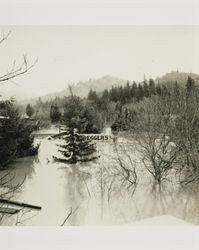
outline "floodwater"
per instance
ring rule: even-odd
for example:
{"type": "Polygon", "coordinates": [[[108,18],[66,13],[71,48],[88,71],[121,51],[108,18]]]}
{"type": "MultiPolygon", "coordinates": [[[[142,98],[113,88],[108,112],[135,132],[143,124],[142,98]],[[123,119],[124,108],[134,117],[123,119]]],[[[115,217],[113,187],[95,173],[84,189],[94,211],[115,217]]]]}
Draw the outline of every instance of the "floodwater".
{"type": "Polygon", "coordinates": [[[14,195],[13,200],[39,206],[42,206],[41,210],[28,209],[24,208],[18,214],[4,217],[1,222],[2,225],[35,225],[39,226],[56,225],[123,225],[146,218],[164,214],[170,214],[195,224],[199,224],[199,211],[198,207],[199,203],[196,194],[180,190],[177,184],[171,186],[172,178],[169,183],[169,189],[166,185],[164,195],[151,191],[155,189],[151,176],[142,165],[136,152],[136,146],[133,142],[125,145],[121,139],[118,152],[116,156],[114,145],[112,141],[102,142],[98,142],[97,148],[100,158],[93,162],[71,165],[55,162],[52,157],[54,155],[59,156],[57,144],[61,144],[61,140],[48,140],[48,135],[40,135],[35,136],[35,143],[41,143],[38,156],[21,158],[13,166],[12,171],[16,173],[12,185],[24,182],[20,189],[14,195]],[[137,171],[135,176],[131,171],[130,182],[126,180],[126,172],[122,172],[121,165],[129,166],[137,171]],[[116,160],[118,156],[123,157],[122,162],[116,160]]]}

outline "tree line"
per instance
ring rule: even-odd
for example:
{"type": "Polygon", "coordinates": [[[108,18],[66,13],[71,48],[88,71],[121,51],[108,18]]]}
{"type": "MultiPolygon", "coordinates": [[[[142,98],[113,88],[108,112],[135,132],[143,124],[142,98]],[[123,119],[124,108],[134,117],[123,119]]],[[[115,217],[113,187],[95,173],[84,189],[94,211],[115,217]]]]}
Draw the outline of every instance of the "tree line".
{"type": "Polygon", "coordinates": [[[40,97],[33,108],[27,105],[26,110],[27,115],[32,116],[32,109],[35,112],[33,116],[40,120],[45,125],[50,125],[50,123],[73,124],[74,127],[78,128],[79,132],[84,133],[100,133],[104,127],[111,126],[114,131],[129,130],[129,122],[133,121],[138,113],[139,112],[131,107],[153,96],[158,96],[163,97],[169,94],[170,88],[172,85],[176,90],[182,87],[176,82],[161,84],[156,84],[152,78],[141,83],[132,82],[131,84],[128,80],[125,86],[113,86],[110,90],[106,89],[101,93],[98,93],[91,89],[88,94],[87,98],[81,98],[73,95],[63,98],[56,97],[54,100],[43,102],[40,97]]]}
{"type": "Polygon", "coordinates": [[[132,82],[128,81],[127,82],[125,86],[114,86],[109,90],[105,89],[102,93],[101,96],[95,91],[91,89],[88,94],[88,100],[95,101],[96,103],[98,99],[107,100],[114,102],[119,102],[123,104],[130,102],[137,102],[141,101],[145,97],[149,97],[156,94],[160,94],[161,91],[163,91],[163,88],[160,84],[156,85],[153,79],[149,79],[148,81],[146,80],[141,83],[132,82]]]}
{"type": "Polygon", "coordinates": [[[159,189],[161,190],[162,183],[168,180],[168,175],[174,170],[179,179],[180,184],[185,186],[191,183],[198,183],[199,179],[199,159],[198,155],[199,143],[199,88],[191,77],[188,77],[185,86],[181,86],[176,83],[167,86],[167,91],[162,95],[156,95],[146,99],[136,105],[133,105],[129,108],[136,113],[133,122],[129,122],[129,131],[133,137],[137,140],[138,144],[137,148],[141,154],[143,163],[146,168],[154,178],[159,189]]]}

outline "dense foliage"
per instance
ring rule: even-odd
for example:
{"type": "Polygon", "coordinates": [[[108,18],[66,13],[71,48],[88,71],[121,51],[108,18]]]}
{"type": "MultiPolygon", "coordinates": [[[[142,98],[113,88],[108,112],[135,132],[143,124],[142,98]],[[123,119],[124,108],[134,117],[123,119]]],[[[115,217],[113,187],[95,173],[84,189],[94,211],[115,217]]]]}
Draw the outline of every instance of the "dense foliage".
{"type": "Polygon", "coordinates": [[[155,86],[155,84],[154,80],[150,79],[151,80],[147,81],[146,80],[142,83],[137,84],[139,83],[133,82],[131,85],[129,81],[128,80],[125,86],[114,86],[109,90],[105,89],[102,94],[100,99],[99,97],[96,92],[91,89],[88,95],[88,99],[96,102],[100,100],[98,99],[105,100],[106,100],[114,102],[119,102],[123,104],[130,102],[136,102],[140,101],[145,97],[149,97],[157,93],[157,89],[159,88],[159,85],[155,86]]]}
{"type": "Polygon", "coordinates": [[[61,113],[58,106],[56,105],[51,105],[50,112],[50,116],[51,122],[54,122],[52,123],[56,122],[60,122],[61,120],[61,113]]]}
{"type": "Polygon", "coordinates": [[[77,128],[80,133],[99,133],[102,128],[102,124],[100,115],[95,109],[92,105],[86,102],[82,99],[76,96],[71,96],[65,99],[64,109],[63,122],[67,127],[72,128],[77,128]]]}
{"type": "Polygon", "coordinates": [[[13,101],[0,101],[0,113],[1,117],[0,122],[0,146],[1,144],[0,151],[0,168],[8,167],[9,163],[16,159],[18,157],[33,155],[37,154],[39,146],[34,146],[33,144],[34,138],[31,134],[33,130],[33,128],[27,125],[25,121],[19,117],[18,111],[15,108],[13,101]]]}
{"type": "Polygon", "coordinates": [[[61,148],[59,151],[63,156],[63,158],[54,157],[55,160],[58,161],[71,164],[76,164],[74,163],[81,162],[89,161],[99,158],[96,156],[94,156],[95,150],[96,152],[95,146],[91,141],[86,139],[84,136],[79,134],[77,130],[78,129],[74,129],[70,128],[65,133],[64,139],[64,143],[58,146],[61,148]]]}
{"type": "Polygon", "coordinates": [[[26,108],[26,115],[27,113],[28,117],[32,117],[32,116],[34,113],[35,112],[33,107],[29,104],[28,104],[26,108]]]}
{"type": "Polygon", "coordinates": [[[129,124],[131,128],[129,131],[136,137],[139,143],[143,157],[143,163],[159,184],[163,181],[167,179],[167,175],[170,170],[175,169],[180,173],[179,178],[181,184],[185,185],[199,180],[199,128],[199,88],[195,83],[193,79],[189,77],[185,86],[180,86],[176,83],[168,84],[167,87],[163,86],[160,94],[147,98],[135,105],[128,106],[130,109],[135,111],[137,115],[134,120],[132,126],[129,124]]]}

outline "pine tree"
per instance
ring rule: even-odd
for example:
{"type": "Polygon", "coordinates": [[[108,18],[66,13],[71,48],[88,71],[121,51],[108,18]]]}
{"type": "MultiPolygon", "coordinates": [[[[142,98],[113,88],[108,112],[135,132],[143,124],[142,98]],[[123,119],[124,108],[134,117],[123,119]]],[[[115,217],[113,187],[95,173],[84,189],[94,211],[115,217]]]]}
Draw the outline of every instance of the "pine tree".
{"type": "Polygon", "coordinates": [[[128,80],[125,87],[124,88],[124,101],[127,102],[130,100],[131,96],[131,90],[130,85],[130,81],[128,80]]]}
{"type": "Polygon", "coordinates": [[[98,158],[98,157],[93,154],[96,152],[95,144],[88,140],[82,135],[78,133],[77,129],[73,128],[74,129],[71,128],[65,131],[64,144],[62,145],[58,145],[61,149],[57,150],[63,155],[63,158],[60,158],[53,156],[54,160],[61,162],[72,164],[74,164],[78,162],[82,162],[91,161],[98,158]]]}
{"type": "Polygon", "coordinates": [[[139,101],[143,99],[144,95],[144,93],[143,88],[141,84],[139,84],[138,87],[138,99],[139,101]]]}
{"type": "Polygon", "coordinates": [[[124,107],[120,104],[117,104],[116,109],[117,114],[114,122],[111,126],[111,128],[115,131],[123,131],[128,130],[131,126],[131,124],[133,116],[131,112],[130,112],[128,108],[124,107]]]}
{"type": "Polygon", "coordinates": [[[26,113],[29,117],[33,117],[32,116],[34,113],[35,112],[33,107],[29,104],[28,104],[26,108],[26,113]]]}
{"type": "Polygon", "coordinates": [[[97,97],[98,99],[96,91],[93,91],[91,88],[90,91],[89,91],[87,99],[94,102],[97,102],[97,97]]]}
{"type": "Polygon", "coordinates": [[[118,97],[117,88],[113,86],[112,87],[110,91],[110,95],[109,93],[110,97],[110,100],[114,102],[117,102],[118,101],[118,97]]]}
{"type": "Polygon", "coordinates": [[[149,87],[146,80],[145,82],[144,80],[143,87],[143,91],[144,97],[149,97],[150,93],[149,92],[149,87]]]}
{"type": "Polygon", "coordinates": [[[149,79],[149,92],[150,96],[155,95],[156,94],[155,83],[153,79],[149,79]]]}
{"type": "MultiPolygon", "coordinates": [[[[77,96],[72,96],[71,94],[71,96],[65,99],[64,109],[63,122],[66,127],[71,128],[77,128],[80,133],[96,133],[100,131],[102,126],[101,116],[97,113],[93,105],[84,101],[84,100],[77,96]]],[[[96,105],[99,105],[100,100],[99,98],[98,104],[96,105]]],[[[103,101],[100,105],[104,105],[103,101]]]]}
{"type": "Polygon", "coordinates": [[[9,163],[10,163],[18,157],[22,157],[37,154],[39,146],[40,145],[34,146],[34,137],[30,134],[32,134],[33,128],[25,124],[24,120],[20,119],[19,112],[15,109],[13,101],[2,101],[0,104],[0,115],[5,118],[0,120],[0,168],[8,167],[9,163]]]}
{"type": "Polygon", "coordinates": [[[165,84],[161,86],[161,96],[164,97],[168,96],[169,92],[168,88],[165,84]]]}
{"type": "Polygon", "coordinates": [[[186,85],[186,98],[191,97],[193,95],[195,88],[195,83],[194,79],[193,79],[190,77],[188,77],[186,85]]]}
{"type": "Polygon", "coordinates": [[[161,85],[159,84],[157,84],[155,88],[155,90],[157,94],[157,95],[161,96],[162,92],[161,85]]]}
{"type": "Polygon", "coordinates": [[[52,122],[57,122],[61,120],[61,112],[59,111],[59,107],[56,105],[52,105],[50,109],[50,118],[52,122]]]}
{"type": "Polygon", "coordinates": [[[138,101],[138,93],[139,95],[138,91],[138,87],[136,82],[133,82],[132,86],[131,87],[131,96],[135,102],[138,101]]]}
{"type": "Polygon", "coordinates": [[[176,99],[179,97],[180,93],[180,87],[177,82],[175,82],[173,88],[173,94],[176,99]]]}
{"type": "Polygon", "coordinates": [[[102,99],[108,101],[109,99],[109,91],[106,89],[105,89],[102,94],[102,99]]]}

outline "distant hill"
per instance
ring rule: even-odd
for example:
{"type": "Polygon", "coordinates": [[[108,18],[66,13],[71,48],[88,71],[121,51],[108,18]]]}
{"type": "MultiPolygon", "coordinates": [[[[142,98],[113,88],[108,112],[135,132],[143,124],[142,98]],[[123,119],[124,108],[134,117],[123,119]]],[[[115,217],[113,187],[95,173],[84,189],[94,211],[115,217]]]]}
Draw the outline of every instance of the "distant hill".
{"type": "Polygon", "coordinates": [[[111,89],[112,86],[122,85],[126,84],[126,80],[121,79],[116,77],[113,77],[108,75],[97,79],[90,79],[90,80],[85,82],[81,82],[81,81],[76,84],[74,88],[74,93],[79,96],[82,97],[87,97],[89,90],[91,89],[97,92],[101,92],[105,89],[111,89]]]}
{"type": "MultiPolygon", "coordinates": [[[[111,89],[112,86],[121,85],[122,85],[126,84],[126,80],[115,77],[113,77],[108,75],[97,79],[90,79],[87,81],[81,81],[74,85],[72,85],[73,87],[73,93],[78,96],[83,97],[87,97],[88,94],[90,90],[91,89],[97,92],[101,92],[105,89],[111,89]]],[[[51,100],[57,97],[59,97],[61,98],[69,95],[69,91],[67,87],[66,89],[63,89],[63,91],[52,93],[47,95],[41,96],[42,101],[46,101],[51,100]]],[[[32,98],[34,99],[25,100],[20,103],[24,103],[22,104],[30,103],[34,104],[37,100],[39,98],[32,98]]]]}
{"type": "MultiPolygon", "coordinates": [[[[73,85],[73,93],[81,97],[87,97],[88,94],[90,89],[91,89],[99,93],[103,91],[105,89],[111,89],[112,86],[124,85],[126,84],[126,80],[107,75],[97,79],[90,79],[87,81],[79,81],[77,84],[73,85]]],[[[161,77],[156,78],[155,81],[157,83],[163,84],[163,83],[167,84],[177,82],[182,85],[185,85],[187,80],[188,76],[190,76],[195,80],[196,84],[198,84],[199,86],[199,75],[197,74],[191,73],[187,73],[175,71],[171,71],[173,72],[167,73],[161,77]]],[[[61,91],[41,96],[40,96],[43,102],[55,99],[57,97],[64,98],[62,97],[67,96],[70,94],[68,88],[67,88],[62,91],[61,91]]],[[[16,92],[12,95],[14,96],[19,100],[20,104],[25,105],[27,105],[27,103],[30,103],[34,105],[38,99],[39,96],[35,98],[30,99],[28,96],[28,92],[26,95],[22,93],[22,94],[16,92]],[[27,100],[20,101],[22,95],[22,97],[27,96],[27,100]]],[[[11,93],[7,93],[6,97],[11,96],[11,93]]],[[[130,79],[131,81],[134,79],[130,79]]]]}
{"type": "MultiPolygon", "coordinates": [[[[118,78],[107,75],[97,79],[90,79],[87,81],[81,81],[76,84],[77,85],[73,85],[73,92],[78,96],[83,97],[87,97],[88,94],[90,89],[91,89],[99,93],[106,89],[110,90],[112,86],[125,85],[127,81],[123,79],[118,78]]],[[[161,77],[155,79],[155,82],[161,84],[166,83],[173,83],[177,81],[180,85],[185,85],[187,80],[188,76],[190,76],[195,80],[196,84],[199,84],[199,75],[197,74],[191,73],[187,73],[175,71],[171,71],[173,72],[167,73],[161,77]]],[[[46,95],[41,97],[42,101],[46,101],[52,99],[56,97],[61,97],[68,96],[69,92],[68,88],[67,88],[63,90],[63,91],[46,95]]]]}
{"type": "Polygon", "coordinates": [[[193,78],[195,81],[195,83],[199,85],[199,75],[197,74],[191,73],[187,73],[175,71],[171,71],[173,72],[167,73],[161,77],[155,79],[155,82],[158,83],[162,84],[165,83],[171,83],[178,82],[178,84],[183,85],[185,85],[189,76],[193,78]]]}

